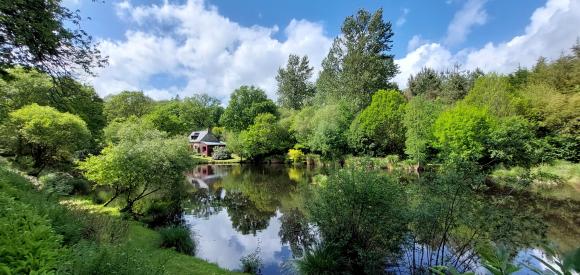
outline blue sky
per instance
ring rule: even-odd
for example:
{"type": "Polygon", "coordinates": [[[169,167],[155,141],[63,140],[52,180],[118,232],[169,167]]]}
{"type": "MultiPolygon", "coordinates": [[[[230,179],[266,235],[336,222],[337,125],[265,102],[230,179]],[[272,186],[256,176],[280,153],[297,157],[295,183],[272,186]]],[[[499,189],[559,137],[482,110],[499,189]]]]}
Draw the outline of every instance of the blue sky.
{"type": "Polygon", "coordinates": [[[103,3],[86,0],[64,0],[68,7],[81,10],[83,16],[92,18],[83,23],[84,28],[100,42],[101,50],[110,57],[110,65],[100,71],[98,77],[85,79],[103,96],[126,90],[142,90],[156,99],[169,98],[178,94],[183,97],[197,93],[207,93],[226,101],[233,90],[241,85],[255,85],[265,89],[270,97],[275,97],[275,70],[284,64],[289,53],[309,56],[314,67],[318,70],[333,38],[340,34],[341,21],[361,8],[373,11],[383,7],[385,20],[392,22],[395,35],[393,51],[401,72],[394,80],[403,88],[408,76],[425,66],[444,69],[458,63],[467,69],[481,68],[486,71],[508,72],[518,66],[531,66],[540,55],[555,58],[568,49],[580,35],[580,0],[441,0],[437,1],[385,0],[330,1],[190,0],[171,1],[155,0],[107,0],[103,3]]]}

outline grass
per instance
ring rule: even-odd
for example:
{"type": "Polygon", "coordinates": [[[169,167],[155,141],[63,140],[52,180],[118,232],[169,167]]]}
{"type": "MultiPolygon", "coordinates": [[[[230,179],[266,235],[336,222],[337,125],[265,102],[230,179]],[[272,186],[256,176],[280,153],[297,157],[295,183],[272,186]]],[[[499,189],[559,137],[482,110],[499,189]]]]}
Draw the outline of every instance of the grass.
{"type": "Polygon", "coordinates": [[[199,155],[195,155],[191,157],[194,159],[195,164],[228,164],[239,163],[242,161],[240,157],[234,154],[232,154],[232,158],[227,160],[213,160],[212,157],[206,157],[199,155]]]}
{"type": "Polygon", "coordinates": [[[509,169],[499,168],[492,172],[491,177],[497,184],[516,189],[531,191],[547,198],[559,200],[567,200],[580,201],[580,163],[573,163],[566,161],[560,160],[540,165],[532,168],[528,170],[520,167],[514,167],[509,169]]]}

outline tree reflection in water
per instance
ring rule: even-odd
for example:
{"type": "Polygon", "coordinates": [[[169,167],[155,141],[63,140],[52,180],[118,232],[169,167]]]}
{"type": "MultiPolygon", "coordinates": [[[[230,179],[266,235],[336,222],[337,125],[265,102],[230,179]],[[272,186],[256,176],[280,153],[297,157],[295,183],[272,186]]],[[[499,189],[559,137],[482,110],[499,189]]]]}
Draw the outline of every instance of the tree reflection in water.
{"type": "Polygon", "coordinates": [[[274,224],[280,227],[277,234],[282,245],[287,243],[294,259],[316,252],[316,248],[331,247],[333,257],[347,259],[351,267],[360,271],[374,264],[369,262],[357,262],[357,255],[362,255],[386,267],[385,272],[401,274],[415,274],[428,273],[430,267],[441,265],[454,267],[460,271],[475,270],[480,266],[480,253],[491,250],[493,244],[505,244],[512,259],[517,255],[555,240],[574,248],[578,243],[580,205],[573,203],[566,205],[549,203],[537,198],[531,199],[486,188],[483,177],[466,169],[442,169],[440,173],[422,174],[420,178],[414,178],[408,174],[387,174],[381,171],[364,171],[359,180],[367,179],[372,173],[378,173],[380,180],[371,187],[363,184],[353,191],[348,183],[337,189],[321,186],[313,186],[310,179],[315,172],[281,166],[230,166],[201,169],[220,176],[203,175],[199,178],[213,178],[205,188],[193,188],[191,195],[191,205],[187,207],[196,217],[207,218],[223,210],[228,215],[234,230],[243,235],[254,235],[269,228],[272,217],[279,217],[274,224]],[[317,196],[323,196],[327,205],[315,211],[307,206],[317,196]],[[346,254],[333,254],[343,249],[346,254]],[[328,218],[320,218],[320,213],[328,218]]]}

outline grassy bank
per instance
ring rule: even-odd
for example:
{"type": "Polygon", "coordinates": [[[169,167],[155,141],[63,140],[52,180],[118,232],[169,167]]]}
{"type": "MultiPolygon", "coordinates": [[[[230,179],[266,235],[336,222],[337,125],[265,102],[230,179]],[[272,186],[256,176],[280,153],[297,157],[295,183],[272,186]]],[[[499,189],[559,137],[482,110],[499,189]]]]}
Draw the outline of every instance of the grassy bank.
{"type": "Polygon", "coordinates": [[[544,164],[527,169],[519,167],[510,168],[510,169],[501,168],[495,169],[489,177],[500,186],[512,188],[518,190],[523,190],[530,191],[543,197],[559,200],[567,200],[580,201],[580,163],[574,163],[560,160],[544,164]]]}
{"type": "Polygon", "coordinates": [[[240,163],[242,162],[241,158],[236,155],[232,155],[232,159],[222,160],[215,160],[211,157],[206,157],[199,155],[195,155],[191,157],[193,158],[195,163],[198,164],[229,164],[240,163]]]}
{"type": "Polygon", "coordinates": [[[100,274],[236,274],[202,260],[170,249],[161,248],[162,238],[160,233],[134,221],[128,221],[121,219],[118,209],[94,204],[88,199],[69,197],[60,198],[36,189],[31,182],[7,166],[5,162],[0,164],[0,227],[3,233],[0,237],[0,270],[9,273],[27,273],[100,274]]]}

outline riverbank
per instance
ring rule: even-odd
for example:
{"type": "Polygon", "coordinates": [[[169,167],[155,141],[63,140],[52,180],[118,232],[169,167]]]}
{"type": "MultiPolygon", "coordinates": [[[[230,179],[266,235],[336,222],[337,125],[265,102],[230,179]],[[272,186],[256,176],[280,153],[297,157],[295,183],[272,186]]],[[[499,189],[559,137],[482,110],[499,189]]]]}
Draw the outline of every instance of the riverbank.
{"type": "Polygon", "coordinates": [[[179,253],[174,250],[161,248],[162,237],[160,233],[146,227],[139,222],[122,220],[117,208],[95,205],[91,200],[74,197],[58,198],[34,187],[33,183],[8,166],[7,162],[0,162],[0,202],[3,206],[0,210],[0,228],[5,234],[0,239],[4,252],[11,255],[2,255],[2,266],[25,273],[38,272],[77,273],[92,270],[97,270],[107,273],[111,271],[122,272],[129,274],[240,274],[220,268],[216,265],[194,257],[179,253]]]}

